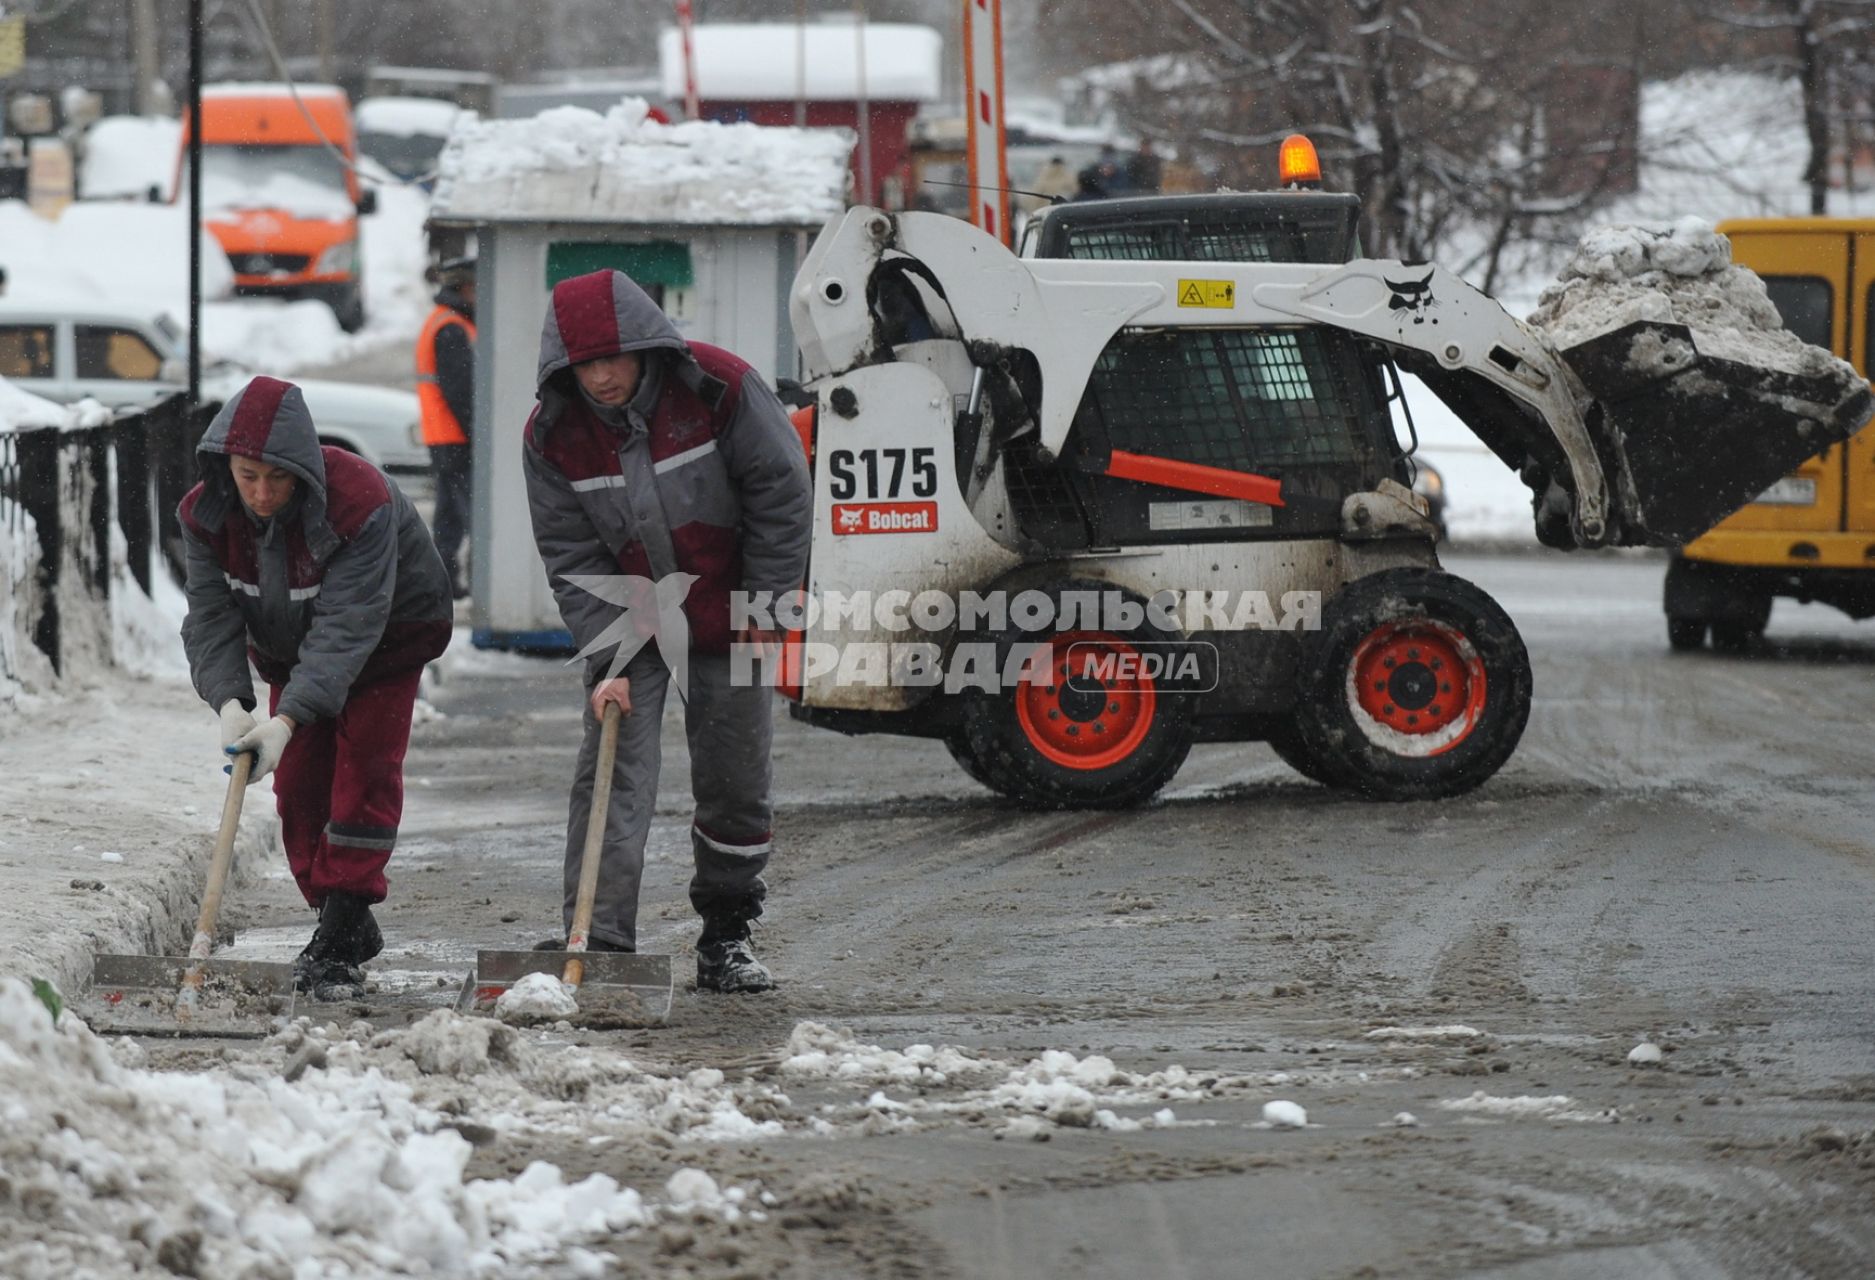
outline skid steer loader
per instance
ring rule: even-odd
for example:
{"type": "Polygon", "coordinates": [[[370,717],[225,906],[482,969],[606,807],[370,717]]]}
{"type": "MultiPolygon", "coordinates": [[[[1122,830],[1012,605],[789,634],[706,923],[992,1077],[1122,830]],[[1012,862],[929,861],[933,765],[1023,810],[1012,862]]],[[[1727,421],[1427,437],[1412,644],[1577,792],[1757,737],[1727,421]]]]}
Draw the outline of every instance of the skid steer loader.
{"type": "Polygon", "coordinates": [[[1478,787],[1509,759],[1529,715],[1532,670],[1512,619],[1477,587],[1439,569],[1428,515],[1389,417],[1397,366],[1418,374],[1531,489],[1538,536],[1556,546],[1677,545],[1707,529],[1802,459],[1859,428],[1873,410],[1866,383],[1769,370],[1702,355],[1690,330],[1653,321],[1629,325],[1564,352],[1441,267],[1355,257],[1351,197],[1288,191],[1198,198],[1193,210],[1058,207],[1041,225],[1041,256],[1019,257],[972,226],[940,215],[855,208],[823,229],[795,278],[789,308],[813,404],[801,424],[814,468],[815,521],[806,594],[790,619],[780,678],[797,718],[840,731],[939,737],[970,776],[1024,805],[1102,808],[1140,803],[1171,779],[1195,741],[1265,740],[1306,777],[1377,799],[1437,798],[1478,787]]]}

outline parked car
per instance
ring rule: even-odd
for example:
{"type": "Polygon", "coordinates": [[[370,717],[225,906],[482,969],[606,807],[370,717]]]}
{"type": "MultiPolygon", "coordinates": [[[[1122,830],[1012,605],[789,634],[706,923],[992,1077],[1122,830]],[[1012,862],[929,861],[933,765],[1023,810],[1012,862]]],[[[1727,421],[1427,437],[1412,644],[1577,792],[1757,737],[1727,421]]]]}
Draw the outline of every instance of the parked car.
{"type": "MultiPolygon", "coordinates": [[[[142,408],[176,393],[187,384],[188,335],[168,314],[0,299],[0,375],[24,390],[61,404],[91,398],[114,408],[142,408]]],[[[409,391],[325,380],[293,378],[302,391],[323,443],[347,449],[390,471],[427,471],[429,454],[422,442],[417,397],[409,391]]],[[[212,400],[235,395],[253,373],[229,362],[215,362],[203,370],[203,395],[212,400]]]]}

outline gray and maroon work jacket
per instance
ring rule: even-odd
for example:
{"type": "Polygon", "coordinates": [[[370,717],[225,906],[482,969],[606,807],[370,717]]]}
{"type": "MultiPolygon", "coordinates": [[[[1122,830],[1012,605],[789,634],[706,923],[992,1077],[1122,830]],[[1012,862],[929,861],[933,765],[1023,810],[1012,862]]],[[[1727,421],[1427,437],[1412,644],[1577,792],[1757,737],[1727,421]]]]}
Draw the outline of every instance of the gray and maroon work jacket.
{"type": "MultiPolygon", "coordinates": [[[[536,541],[564,621],[582,649],[619,616],[619,609],[565,581],[568,574],[633,575],[657,580],[679,571],[697,576],[682,604],[694,652],[725,653],[731,641],[730,593],[737,590],[778,595],[803,586],[813,501],[804,452],[783,407],[757,371],[725,349],[685,341],[651,298],[622,272],[607,269],[556,284],[543,329],[537,384],[538,402],[524,432],[524,466],[536,541]],[[580,391],[571,367],[587,360],[633,351],[643,353],[643,376],[631,400],[619,409],[598,405],[580,391]]],[[[589,678],[604,670],[613,655],[608,649],[591,655],[589,678]]]]}
{"type": "Polygon", "coordinates": [[[258,376],[220,410],[196,450],[203,480],[186,494],[178,510],[186,550],[188,614],[181,630],[195,688],[216,709],[233,697],[252,710],[256,703],[248,660],[270,684],[283,687],[277,710],[303,725],[338,715],[353,688],[418,668],[443,652],[451,635],[453,607],[449,584],[431,537],[411,503],[376,466],[343,450],[323,446],[297,386],[258,376]],[[297,483],[290,503],[268,520],[258,519],[242,504],[230,470],[229,455],[254,458],[293,473],[297,483]]]}

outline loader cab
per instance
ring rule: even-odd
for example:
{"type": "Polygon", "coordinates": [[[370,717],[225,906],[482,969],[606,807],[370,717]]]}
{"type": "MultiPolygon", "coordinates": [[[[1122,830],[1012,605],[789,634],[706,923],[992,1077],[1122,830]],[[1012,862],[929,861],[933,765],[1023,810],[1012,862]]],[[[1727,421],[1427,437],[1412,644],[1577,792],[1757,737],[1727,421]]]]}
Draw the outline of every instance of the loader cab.
{"type": "MultiPolygon", "coordinates": [[[[1740,649],[1765,629],[1776,596],[1829,603],[1857,618],[1875,616],[1875,430],[1867,429],[1811,458],[1674,556],[1667,575],[1663,602],[1673,649],[1696,649],[1709,637],[1718,649],[1740,649]]],[[[1805,341],[1827,349],[1868,377],[1875,361],[1875,219],[1785,218],[1728,221],[1717,228],[1731,240],[1734,260],[1760,275],[1787,328],[1805,341]]]]}
{"type": "MultiPolygon", "coordinates": [[[[1101,356],[1077,413],[1063,468],[1025,457],[1018,447],[1008,457],[1011,502],[1022,531],[1050,548],[1336,536],[1344,498],[1387,479],[1411,483],[1392,430],[1381,366],[1364,344],[1345,332],[1314,326],[1283,328],[1129,330],[1121,333],[1101,356]],[[1126,477],[1114,474],[1115,453],[1280,479],[1284,500],[1280,506],[1206,498],[1152,481],[1153,467],[1126,477]]],[[[1358,255],[1359,201],[1350,193],[1275,191],[1113,199],[1052,206],[1030,222],[1023,242],[1023,256],[1115,260],[1340,263],[1358,255]]]]}

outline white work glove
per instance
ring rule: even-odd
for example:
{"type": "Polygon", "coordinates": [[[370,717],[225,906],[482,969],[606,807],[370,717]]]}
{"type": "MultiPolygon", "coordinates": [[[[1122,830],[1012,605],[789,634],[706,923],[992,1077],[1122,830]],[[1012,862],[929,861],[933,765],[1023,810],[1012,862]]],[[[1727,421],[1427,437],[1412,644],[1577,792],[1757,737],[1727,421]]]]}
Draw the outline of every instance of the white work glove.
{"type": "Polygon", "coordinates": [[[238,699],[231,699],[220,708],[221,745],[224,750],[256,727],[256,720],[238,699]]]}
{"type": "Polygon", "coordinates": [[[248,778],[249,785],[267,775],[276,767],[294,731],[294,724],[284,716],[274,716],[243,735],[224,749],[231,757],[247,752],[254,752],[256,757],[248,778]]]}

